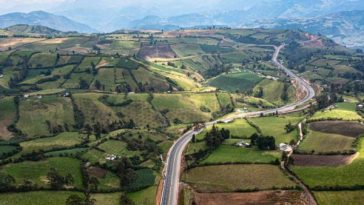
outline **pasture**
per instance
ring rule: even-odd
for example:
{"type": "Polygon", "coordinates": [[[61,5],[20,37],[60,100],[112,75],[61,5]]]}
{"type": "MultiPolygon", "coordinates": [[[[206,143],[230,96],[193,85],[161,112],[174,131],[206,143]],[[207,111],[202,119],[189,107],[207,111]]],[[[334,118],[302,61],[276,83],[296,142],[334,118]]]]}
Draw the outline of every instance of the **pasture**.
{"type": "Polygon", "coordinates": [[[300,143],[299,151],[302,151],[306,153],[318,154],[333,153],[344,153],[349,151],[353,151],[356,149],[353,146],[356,139],[353,137],[336,134],[325,133],[321,132],[314,131],[310,131],[301,144],[300,143]]]}
{"type": "Polygon", "coordinates": [[[323,110],[317,112],[309,119],[312,120],[324,120],[329,119],[346,120],[350,121],[361,120],[362,118],[356,111],[356,104],[354,103],[337,103],[335,108],[331,109],[323,110]]]}
{"type": "Polygon", "coordinates": [[[70,174],[73,176],[74,180],[72,187],[79,188],[83,187],[82,181],[81,170],[81,163],[79,160],[71,158],[51,158],[41,161],[32,162],[30,161],[26,161],[18,163],[12,164],[8,164],[1,167],[0,173],[11,175],[15,180],[17,186],[23,185],[24,180],[28,180],[40,187],[49,187],[48,181],[46,177],[51,168],[55,169],[63,176],[70,174]],[[27,170],[26,172],[23,170],[27,170]]]}
{"type": "Polygon", "coordinates": [[[298,134],[296,129],[294,130],[289,133],[286,132],[285,127],[288,123],[292,123],[294,125],[298,123],[298,122],[303,119],[301,117],[291,116],[282,116],[278,117],[268,117],[254,118],[250,119],[253,123],[257,125],[262,131],[262,134],[272,136],[274,136],[276,140],[276,144],[283,143],[288,143],[292,140],[297,140],[298,134]]]}
{"type": "Polygon", "coordinates": [[[43,138],[27,141],[20,143],[20,147],[21,146],[23,150],[21,151],[24,153],[28,153],[34,151],[44,150],[48,150],[56,148],[58,149],[61,148],[65,148],[74,146],[80,144],[83,140],[83,135],[76,132],[64,132],[62,133],[57,135],[53,137],[43,138]]]}
{"type": "Polygon", "coordinates": [[[320,191],[314,192],[314,195],[320,205],[341,205],[345,204],[350,205],[361,205],[364,199],[364,192],[360,190],[357,191],[320,191]]]}
{"type": "Polygon", "coordinates": [[[30,138],[44,136],[51,136],[53,132],[56,132],[56,130],[61,130],[63,131],[72,130],[75,122],[74,119],[73,107],[72,106],[71,99],[62,97],[50,96],[44,96],[41,100],[36,97],[32,97],[27,99],[21,99],[19,107],[19,120],[15,126],[19,129],[30,138]]]}
{"type": "Polygon", "coordinates": [[[282,173],[278,166],[268,165],[225,165],[223,166],[211,166],[199,167],[188,170],[183,174],[182,180],[190,185],[199,192],[233,192],[245,190],[265,190],[274,188],[294,189],[296,185],[282,173]]]}
{"type": "Polygon", "coordinates": [[[73,194],[80,195],[78,196],[82,196],[84,195],[80,192],[60,191],[54,192],[56,191],[33,191],[35,192],[15,193],[6,193],[0,194],[0,205],[56,205],[65,204],[66,201],[69,196],[73,194]]]}
{"type": "Polygon", "coordinates": [[[324,187],[344,187],[349,188],[355,186],[364,186],[364,176],[360,173],[364,168],[364,141],[362,138],[358,144],[358,148],[359,155],[351,164],[343,166],[331,167],[320,166],[316,167],[311,167],[293,166],[292,169],[295,174],[297,174],[300,179],[311,188],[324,187]]]}
{"type": "Polygon", "coordinates": [[[7,127],[12,124],[15,120],[16,114],[16,106],[13,97],[6,97],[4,98],[0,98],[0,111],[1,109],[0,116],[0,139],[6,140],[10,139],[13,135],[12,133],[8,131],[7,127]]]}
{"type": "Polygon", "coordinates": [[[243,163],[250,164],[248,163],[256,164],[260,164],[273,163],[280,158],[280,153],[275,151],[264,151],[256,150],[253,148],[248,148],[238,147],[234,145],[222,145],[212,152],[206,159],[202,160],[199,164],[203,165],[212,164],[220,164],[229,163],[234,164],[238,163],[245,164],[243,163]]]}
{"type": "Polygon", "coordinates": [[[239,91],[246,91],[255,87],[262,79],[262,78],[253,73],[247,72],[242,72],[238,73],[234,73],[222,74],[208,81],[208,85],[224,90],[232,92],[239,91]]]}

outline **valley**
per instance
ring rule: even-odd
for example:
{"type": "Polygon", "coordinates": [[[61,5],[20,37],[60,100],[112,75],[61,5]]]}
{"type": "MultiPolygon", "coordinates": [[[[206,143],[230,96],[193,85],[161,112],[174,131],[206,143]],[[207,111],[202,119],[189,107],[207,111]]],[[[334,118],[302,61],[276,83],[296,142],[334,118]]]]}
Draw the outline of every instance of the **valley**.
{"type": "Polygon", "coordinates": [[[201,29],[117,31],[103,34],[83,34],[57,31],[46,27],[30,26],[16,26],[11,29],[4,30],[0,42],[0,166],[0,204],[129,204],[152,205],[197,204],[268,204],[273,203],[311,204],[311,197],[318,204],[322,205],[345,201],[349,204],[359,204],[364,185],[361,174],[361,149],[363,129],[363,54],[340,45],[325,37],[292,30],[212,28],[201,29]],[[292,148],[292,152],[282,152],[282,143],[292,148]],[[298,134],[303,131],[303,140],[298,134]],[[350,131],[341,128],[351,127],[350,131]],[[339,191],[346,195],[337,195],[339,191]]]}

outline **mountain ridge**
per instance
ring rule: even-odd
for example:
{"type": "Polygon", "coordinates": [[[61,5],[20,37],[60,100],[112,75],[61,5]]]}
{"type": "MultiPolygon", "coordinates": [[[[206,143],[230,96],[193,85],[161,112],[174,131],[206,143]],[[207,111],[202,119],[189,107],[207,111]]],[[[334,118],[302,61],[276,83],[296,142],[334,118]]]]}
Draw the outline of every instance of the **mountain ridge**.
{"type": "Polygon", "coordinates": [[[39,25],[48,27],[57,30],[64,32],[75,31],[82,33],[93,33],[97,31],[89,26],[72,20],[66,17],[52,14],[44,11],[34,11],[28,13],[16,12],[5,14],[0,16],[0,28],[4,28],[9,27],[15,25],[23,24],[32,25],[39,25]]]}

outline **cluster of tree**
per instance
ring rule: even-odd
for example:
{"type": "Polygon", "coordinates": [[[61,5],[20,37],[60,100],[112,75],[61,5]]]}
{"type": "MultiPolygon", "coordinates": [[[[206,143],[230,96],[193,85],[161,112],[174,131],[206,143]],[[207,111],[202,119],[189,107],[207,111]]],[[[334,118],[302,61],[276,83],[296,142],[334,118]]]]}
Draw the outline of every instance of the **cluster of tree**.
{"type": "MultiPolygon", "coordinates": [[[[0,155],[0,159],[4,159],[13,155],[20,152],[22,149],[22,147],[17,144],[13,146],[17,147],[13,150],[9,152],[2,152],[0,155]]],[[[1,145],[0,147],[1,149],[1,145]]]]}
{"type": "Polygon", "coordinates": [[[290,121],[289,123],[285,125],[285,129],[286,133],[289,133],[293,131],[296,127],[297,126],[293,125],[290,121]]]}
{"type": "Polygon", "coordinates": [[[317,107],[318,110],[325,108],[329,106],[338,102],[343,102],[343,98],[342,97],[338,97],[335,93],[332,93],[326,92],[322,94],[321,95],[316,97],[317,107]]]}
{"type": "Polygon", "coordinates": [[[102,83],[98,80],[95,80],[94,86],[97,90],[101,90],[105,91],[105,85],[101,84],[102,83]]]}
{"type": "Polygon", "coordinates": [[[347,92],[351,92],[355,94],[362,92],[364,92],[364,82],[362,81],[355,81],[345,85],[344,90],[347,92]]]}
{"type": "Polygon", "coordinates": [[[88,89],[89,87],[89,82],[82,78],[80,78],[79,81],[79,88],[82,89],[88,89]]]}
{"type": "Polygon", "coordinates": [[[120,121],[115,121],[106,125],[102,124],[99,122],[97,122],[93,124],[86,124],[83,126],[83,130],[87,133],[90,134],[94,133],[98,139],[99,138],[100,138],[102,133],[107,133],[114,130],[123,129],[134,129],[136,126],[135,122],[131,119],[129,121],[125,121],[119,120],[120,121]]]}
{"type": "Polygon", "coordinates": [[[134,171],[134,166],[130,160],[129,158],[123,157],[117,162],[116,167],[116,172],[120,179],[120,187],[124,189],[124,190],[128,190],[129,186],[137,179],[137,175],[135,169],[134,171]]]}
{"type": "Polygon", "coordinates": [[[73,176],[70,174],[65,175],[67,176],[62,176],[56,169],[52,168],[51,168],[49,172],[47,174],[48,183],[49,183],[52,189],[56,189],[57,190],[63,188],[65,185],[69,185],[73,184],[74,180],[73,176]]]}
{"type": "Polygon", "coordinates": [[[265,136],[255,133],[251,136],[251,145],[254,146],[258,147],[261,150],[275,150],[276,146],[275,145],[275,138],[271,136],[265,136]]]}
{"type": "Polygon", "coordinates": [[[63,126],[58,124],[54,124],[52,123],[48,120],[46,120],[47,127],[49,132],[53,134],[57,134],[62,132],[67,131],[67,132],[70,131],[70,127],[66,122],[63,126]]]}
{"type": "Polygon", "coordinates": [[[85,119],[85,117],[81,110],[79,109],[77,103],[76,105],[75,100],[71,94],[71,100],[74,113],[75,125],[74,127],[77,129],[81,129],[84,125],[85,119]]]}
{"type": "Polygon", "coordinates": [[[262,87],[258,87],[256,91],[254,93],[254,97],[258,98],[262,98],[264,96],[264,92],[262,87]]]}
{"type": "Polygon", "coordinates": [[[222,128],[221,130],[217,127],[214,125],[210,131],[209,131],[205,134],[205,138],[206,144],[210,151],[215,149],[223,143],[224,141],[225,140],[230,138],[230,131],[226,129],[222,128]]]}
{"type": "Polygon", "coordinates": [[[290,84],[286,82],[284,84],[283,90],[281,95],[281,99],[285,102],[287,102],[289,99],[288,88],[289,90],[290,84]]]}
{"type": "Polygon", "coordinates": [[[212,113],[213,118],[217,118],[225,115],[234,111],[234,107],[231,105],[229,104],[225,106],[221,106],[221,110],[216,112],[212,113]]]}
{"type": "Polygon", "coordinates": [[[121,102],[117,102],[111,101],[110,102],[109,97],[108,95],[104,95],[100,97],[99,100],[105,104],[105,105],[113,107],[123,107],[128,105],[132,103],[134,101],[131,99],[126,99],[126,95],[125,98],[125,100],[121,102]]]}
{"type": "Polygon", "coordinates": [[[0,191],[7,191],[12,190],[15,186],[15,180],[12,176],[4,174],[0,174],[0,191]]]}
{"type": "Polygon", "coordinates": [[[82,196],[74,194],[73,194],[69,196],[66,201],[66,205],[94,205],[96,201],[94,200],[96,199],[92,199],[91,196],[82,196]]]}
{"type": "Polygon", "coordinates": [[[157,143],[150,139],[142,140],[140,136],[139,139],[135,139],[133,138],[131,139],[123,137],[125,138],[123,138],[127,145],[128,150],[135,151],[139,150],[140,151],[146,151],[146,153],[155,155],[156,156],[162,153],[162,152],[158,146],[157,147],[157,143]]]}

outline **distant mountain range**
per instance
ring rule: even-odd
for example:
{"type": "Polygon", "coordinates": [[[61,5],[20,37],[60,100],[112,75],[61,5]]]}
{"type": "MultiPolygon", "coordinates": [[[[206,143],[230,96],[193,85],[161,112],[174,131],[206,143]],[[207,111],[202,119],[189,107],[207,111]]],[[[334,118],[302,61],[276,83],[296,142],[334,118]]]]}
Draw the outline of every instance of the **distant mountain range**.
{"type": "MultiPolygon", "coordinates": [[[[184,0],[175,5],[174,1],[158,1],[148,4],[149,0],[142,3],[137,0],[129,6],[116,6],[112,8],[102,5],[109,5],[102,2],[111,4],[111,0],[100,0],[93,4],[81,3],[70,5],[69,2],[57,10],[56,13],[89,25],[101,31],[110,32],[118,29],[137,28],[165,28],[188,27],[207,25],[225,25],[233,27],[240,27],[257,20],[280,18],[290,19],[293,18],[312,18],[343,11],[360,10],[364,10],[364,5],[363,0],[224,0],[202,1],[184,0]]],[[[83,2],[81,0],[75,2],[83,2]]]]}
{"type": "Polygon", "coordinates": [[[122,29],[145,29],[172,30],[182,28],[217,26],[242,27],[264,27],[284,29],[301,29],[313,33],[320,33],[334,39],[338,42],[351,47],[363,46],[363,27],[364,5],[363,0],[215,0],[208,3],[195,2],[191,0],[186,0],[177,5],[167,1],[156,2],[146,1],[141,4],[139,0],[127,6],[122,6],[122,2],[116,2],[112,0],[100,0],[91,4],[86,0],[78,0],[71,4],[70,1],[53,10],[57,15],[41,11],[26,13],[11,13],[0,16],[0,29],[19,24],[40,25],[64,32],[75,31],[82,33],[91,33],[98,32],[93,27],[103,32],[110,32],[122,29]],[[110,6],[115,3],[121,6],[110,6]]]}
{"type": "Polygon", "coordinates": [[[280,19],[258,21],[250,25],[250,27],[260,27],[282,29],[298,29],[306,31],[311,33],[324,35],[333,39],[337,42],[345,45],[349,47],[364,47],[364,9],[359,11],[345,11],[314,18],[287,19],[280,18],[280,19]]]}
{"type": "Polygon", "coordinates": [[[6,14],[0,16],[0,28],[4,28],[15,25],[21,24],[46,26],[47,27],[64,32],[75,31],[82,33],[87,33],[98,32],[87,25],[73,21],[68,18],[61,16],[56,15],[42,11],[35,11],[28,13],[18,13],[20,12],[6,14]]]}

